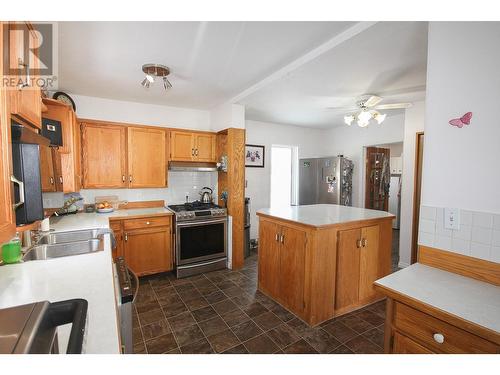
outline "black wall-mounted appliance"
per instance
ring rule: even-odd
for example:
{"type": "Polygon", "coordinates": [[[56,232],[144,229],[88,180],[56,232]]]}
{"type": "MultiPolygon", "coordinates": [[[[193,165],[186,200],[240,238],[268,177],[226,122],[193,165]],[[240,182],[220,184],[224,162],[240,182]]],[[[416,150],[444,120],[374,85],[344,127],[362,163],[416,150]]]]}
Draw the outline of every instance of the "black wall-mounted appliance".
{"type": "Polygon", "coordinates": [[[40,156],[39,149],[40,145],[47,147],[49,143],[48,139],[17,123],[12,121],[11,127],[12,141],[12,151],[13,175],[11,179],[14,183],[14,204],[17,226],[31,223],[44,218],[43,209],[41,179],[40,170],[40,156]]]}
{"type": "Polygon", "coordinates": [[[62,126],[60,121],[55,120],[46,118],[42,118],[42,124],[41,135],[49,139],[50,143],[50,146],[63,146],[62,131],[62,126]]]}

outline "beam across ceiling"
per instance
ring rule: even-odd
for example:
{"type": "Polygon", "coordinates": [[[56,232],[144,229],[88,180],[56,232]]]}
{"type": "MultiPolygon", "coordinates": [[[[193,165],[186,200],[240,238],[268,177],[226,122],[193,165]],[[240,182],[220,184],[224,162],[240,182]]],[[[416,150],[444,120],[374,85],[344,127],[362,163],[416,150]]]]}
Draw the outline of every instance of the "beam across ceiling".
{"type": "Polygon", "coordinates": [[[283,77],[302,66],[318,57],[369,28],[375,25],[378,22],[359,22],[310,51],[301,56],[263,79],[244,90],[232,98],[228,103],[236,103],[253,93],[273,82],[283,77]]]}

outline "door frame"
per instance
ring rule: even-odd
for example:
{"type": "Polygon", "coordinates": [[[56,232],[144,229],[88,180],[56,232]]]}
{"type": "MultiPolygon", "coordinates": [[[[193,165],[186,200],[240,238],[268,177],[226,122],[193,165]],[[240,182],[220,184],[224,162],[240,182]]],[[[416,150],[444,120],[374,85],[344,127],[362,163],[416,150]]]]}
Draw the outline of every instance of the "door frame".
{"type": "Polygon", "coordinates": [[[423,131],[415,133],[415,138],[414,173],[413,178],[414,179],[413,202],[412,234],[411,245],[411,253],[410,264],[417,262],[418,244],[418,232],[420,207],[421,193],[421,176],[423,164],[423,151],[420,159],[420,147],[422,143],[425,147],[424,138],[424,132],[423,131]]]}

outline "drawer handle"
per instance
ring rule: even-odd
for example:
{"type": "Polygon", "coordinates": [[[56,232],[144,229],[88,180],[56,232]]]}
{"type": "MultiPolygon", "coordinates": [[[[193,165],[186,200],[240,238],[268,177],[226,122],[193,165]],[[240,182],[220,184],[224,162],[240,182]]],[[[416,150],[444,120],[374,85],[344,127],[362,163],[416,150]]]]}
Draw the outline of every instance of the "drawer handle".
{"type": "Polygon", "coordinates": [[[439,343],[440,344],[444,343],[444,335],[440,333],[435,333],[433,336],[435,342],[439,343]]]}
{"type": "Polygon", "coordinates": [[[150,225],[150,222],[148,221],[146,221],[146,225],[150,225]]]}

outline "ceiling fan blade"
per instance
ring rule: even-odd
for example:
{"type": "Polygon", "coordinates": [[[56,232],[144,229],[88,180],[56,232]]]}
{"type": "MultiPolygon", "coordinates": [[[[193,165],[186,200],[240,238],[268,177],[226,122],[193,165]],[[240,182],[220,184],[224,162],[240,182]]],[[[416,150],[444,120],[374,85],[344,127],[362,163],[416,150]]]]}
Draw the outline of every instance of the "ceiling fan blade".
{"type": "Polygon", "coordinates": [[[381,97],[375,95],[371,95],[365,102],[365,106],[368,107],[372,107],[378,104],[382,99],[381,97]]]}
{"type": "Polygon", "coordinates": [[[342,107],[324,107],[329,110],[342,111],[354,111],[359,110],[359,107],[353,106],[346,106],[342,107]]]}
{"type": "Polygon", "coordinates": [[[392,104],[384,104],[376,106],[374,109],[397,109],[403,109],[410,108],[412,105],[412,103],[394,103],[392,104]]]}

